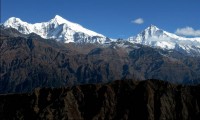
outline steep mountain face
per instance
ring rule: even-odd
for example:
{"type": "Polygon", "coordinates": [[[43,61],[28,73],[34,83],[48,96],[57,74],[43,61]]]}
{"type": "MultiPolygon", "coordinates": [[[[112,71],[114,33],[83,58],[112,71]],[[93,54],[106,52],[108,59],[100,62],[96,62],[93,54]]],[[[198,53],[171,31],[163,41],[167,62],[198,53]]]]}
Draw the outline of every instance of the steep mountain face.
{"type": "MultiPolygon", "coordinates": [[[[64,44],[57,42],[53,40],[46,40],[35,34],[31,34],[24,37],[24,35],[13,36],[6,32],[1,33],[0,46],[1,65],[0,67],[1,71],[0,76],[0,93],[24,92],[28,92],[32,91],[35,87],[50,87],[69,86],[77,84],[95,83],[99,83],[111,81],[116,79],[120,79],[124,76],[122,67],[125,63],[123,56],[128,54],[122,54],[126,52],[121,53],[120,49],[117,51],[108,47],[109,48],[105,48],[94,44],[64,44]],[[118,57],[118,59],[112,59],[118,57]],[[6,35],[2,34],[6,33],[6,35]]],[[[3,29],[6,31],[12,31],[10,34],[14,34],[12,32],[16,30],[11,30],[3,29]]],[[[133,70],[130,75],[130,76],[134,74],[133,70]]]]}
{"type": "Polygon", "coordinates": [[[71,88],[59,88],[49,89],[45,88],[41,89],[35,89],[33,93],[27,94],[20,94],[0,95],[0,119],[67,119],[89,120],[104,119],[114,119],[119,120],[123,119],[136,120],[159,120],[163,119],[172,120],[200,120],[200,86],[188,86],[176,85],[161,81],[156,80],[140,81],[133,81],[121,80],[119,81],[115,81],[111,83],[105,84],[91,84],[87,85],[75,86],[71,88]]]}
{"type": "Polygon", "coordinates": [[[0,47],[0,59],[1,63],[0,70],[0,93],[27,92],[31,92],[34,88],[41,87],[51,87],[70,86],[79,84],[98,83],[104,83],[115,80],[126,79],[132,79],[134,78],[139,80],[152,79],[157,79],[169,81],[175,83],[194,84],[192,83],[198,84],[200,81],[200,57],[195,57],[187,56],[176,51],[168,51],[160,49],[151,48],[151,47],[122,42],[118,41],[118,43],[111,43],[110,45],[90,44],[89,43],[85,44],[74,43],[64,44],[63,43],[48,39],[44,39],[37,35],[32,33],[33,34],[25,35],[20,33],[16,30],[11,28],[7,29],[1,28],[0,47]],[[122,44],[129,47],[121,47],[122,44]]]}
{"type": "Polygon", "coordinates": [[[18,18],[12,17],[7,20],[3,25],[4,27],[9,28],[14,28],[20,32],[24,34],[36,33],[37,34],[44,38],[49,39],[55,39],[59,41],[62,41],[66,43],[72,42],[83,43],[104,43],[108,41],[110,41],[111,40],[102,35],[87,29],[78,24],[74,23],[71,22],[57,15],[54,18],[47,22],[46,22],[31,24],[23,21],[18,18]]]}
{"type": "Polygon", "coordinates": [[[200,38],[187,38],[181,37],[171,33],[165,31],[160,29],[153,25],[151,25],[151,26],[147,28],[135,37],[131,37],[127,40],[132,43],[136,43],[153,47],[160,48],[168,50],[175,50],[180,52],[189,54],[190,55],[195,55],[199,56],[200,54],[200,38]]]}

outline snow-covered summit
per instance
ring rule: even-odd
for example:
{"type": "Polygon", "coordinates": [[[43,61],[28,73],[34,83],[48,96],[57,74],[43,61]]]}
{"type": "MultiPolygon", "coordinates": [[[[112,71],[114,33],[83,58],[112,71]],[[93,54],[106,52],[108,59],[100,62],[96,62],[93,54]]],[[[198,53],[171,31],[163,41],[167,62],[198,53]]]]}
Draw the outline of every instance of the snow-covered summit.
{"type": "Polygon", "coordinates": [[[54,18],[49,21],[51,23],[55,23],[56,24],[57,22],[58,25],[65,24],[70,28],[77,32],[82,32],[88,34],[86,35],[94,36],[98,36],[105,37],[103,35],[87,29],[76,23],[71,22],[65,19],[58,15],[57,14],[54,18]]]}
{"type": "Polygon", "coordinates": [[[80,42],[99,43],[103,43],[106,41],[108,41],[108,38],[107,38],[101,34],[95,32],[85,28],[80,25],[69,21],[65,19],[58,15],[57,14],[54,18],[47,22],[36,23],[34,24],[29,23],[25,22],[18,18],[12,17],[7,20],[3,25],[8,28],[10,27],[13,28],[17,29],[20,32],[24,34],[36,33],[37,34],[44,38],[51,38],[56,39],[60,41],[64,41],[65,43],[72,42],[80,42]]]}
{"type": "MultiPolygon", "coordinates": [[[[35,23],[33,24],[25,22],[18,18],[12,17],[7,20],[3,25],[4,27],[9,28],[9,27],[17,29],[20,32],[24,34],[36,33],[37,34],[44,38],[51,39],[55,39],[59,41],[61,41],[65,43],[73,42],[80,43],[93,43],[108,44],[108,45],[112,42],[119,43],[114,39],[110,39],[101,34],[95,32],[85,28],[82,26],[76,23],[71,22],[65,19],[58,15],[55,16],[55,17],[47,22],[35,23]]],[[[135,43],[145,45],[156,48],[159,48],[167,50],[175,50],[188,53],[191,54],[198,54],[200,57],[200,38],[187,38],[175,35],[175,34],[160,29],[154,25],[150,25],[150,26],[145,29],[145,30],[133,37],[131,37],[126,40],[120,42],[120,46],[124,46],[124,42],[127,42],[135,44],[135,43]]]]}
{"type": "Polygon", "coordinates": [[[184,51],[188,53],[189,53],[192,51],[194,51],[200,53],[200,38],[187,38],[178,36],[172,33],[170,33],[159,28],[153,25],[151,25],[148,27],[143,31],[134,37],[132,37],[128,38],[128,41],[132,43],[136,43],[145,45],[149,46],[154,47],[165,49],[172,49],[184,51]]]}

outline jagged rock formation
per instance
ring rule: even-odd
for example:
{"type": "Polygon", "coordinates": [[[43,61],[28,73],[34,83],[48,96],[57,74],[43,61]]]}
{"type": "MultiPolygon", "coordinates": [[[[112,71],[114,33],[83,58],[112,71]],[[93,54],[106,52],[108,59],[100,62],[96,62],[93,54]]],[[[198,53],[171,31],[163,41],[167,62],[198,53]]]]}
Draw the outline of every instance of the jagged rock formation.
{"type": "Polygon", "coordinates": [[[115,81],[111,83],[105,84],[91,84],[85,85],[75,86],[71,88],[53,88],[55,89],[45,88],[41,89],[39,88],[35,89],[33,93],[27,94],[20,94],[0,95],[0,119],[83,119],[87,120],[104,119],[118,119],[143,120],[147,119],[152,120],[200,120],[200,85],[192,86],[175,85],[167,82],[155,80],[140,81],[124,80],[119,81],[115,81]]]}

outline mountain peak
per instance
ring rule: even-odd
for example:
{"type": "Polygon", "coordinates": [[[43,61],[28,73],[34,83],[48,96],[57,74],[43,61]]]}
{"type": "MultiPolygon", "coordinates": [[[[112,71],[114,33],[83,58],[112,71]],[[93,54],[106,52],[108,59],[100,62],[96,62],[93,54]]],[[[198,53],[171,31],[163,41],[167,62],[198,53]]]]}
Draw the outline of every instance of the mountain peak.
{"type": "Polygon", "coordinates": [[[58,15],[54,15],[56,16],[53,18],[58,19],[64,19],[64,18],[58,15]]]}
{"type": "Polygon", "coordinates": [[[145,30],[141,32],[142,36],[144,36],[145,40],[146,39],[148,38],[159,34],[159,35],[163,34],[163,31],[159,29],[159,28],[154,25],[151,24],[150,26],[145,29],[145,30]]]}
{"type": "Polygon", "coordinates": [[[10,18],[2,24],[6,27],[10,27],[15,28],[20,25],[26,25],[27,23],[22,21],[20,18],[12,17],[10,18]]]}
{"type": "Polygon", "coordinates": [[[100,34],[85,28],[80,25],[76,23],[71,22],[58,15],[55,15],[55,17],[47,22],[36,23],[32,24],[30,23],[24,22],[18,18],[12,17],[7,20],[3,25],[4,26],[7,28],[14,28],[20,32],[24,34],[36,33],[37,34],[44,38],[51,39],[51,38],[63,41],[66,43],[71,42],[85,42],[96,43],[94,42],[103,43],[106,39],[106,37],[100,34]]]}
{"type": "Polygon", "coordinates": [[[52,19],[62,22],[66,22],[67,20],[62,17],[58,15],[54,15],[56,16],[52,19]]]}
{"type": "Polygon", "coordinates": [[[156,26],[152,24],[151,23],[150,27],[156,27],[157,29],[157,26],[156,26]]]}
{"type": "Polygon", "coordinates": [[[5,22],[8,23],[13,23],[22,22],[22,20],[20,18],[12,17],[10,18],[5,22]]]}
{"type": "Polygon", "coordinates": [[[69,21],[68,21],[62,17],[58,15],[55,15],[55,17],[49,21],[56,23],[55,22],[59,24],[59,25],[65,23],[69,23],[69,21]]]}
{"type": "MultiPolygon", "coordinates": [[[[136,43],[145,45],[153,47],[156,47],[164,49],[180,49],[186,52],[186,53],[190,53],[194,48],[195,45],[198,48],[199,48],[200,44],[200,39],[198,38],[186,38],[178,36],[172,33],[170,33],[161,29],[160,29],[154,25],[151,24],[151,25],[144,30],[135,37],[130,37],[128,40],[133,43],[136,43]]],[[[197,50],[198,54],[200,52],[197,50]]]]}
{"type": "Polygon", "coordinates": [[[160,29],[156,26],[152,24],[146,29],[156,31],[160,29]]]}

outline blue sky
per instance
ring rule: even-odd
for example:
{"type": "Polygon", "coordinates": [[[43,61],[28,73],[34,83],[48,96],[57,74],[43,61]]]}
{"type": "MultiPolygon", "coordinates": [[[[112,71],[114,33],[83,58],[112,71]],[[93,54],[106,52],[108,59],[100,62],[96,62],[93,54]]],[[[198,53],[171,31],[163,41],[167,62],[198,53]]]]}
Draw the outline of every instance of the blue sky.
{"type": "Polygon", "coordinates": [[[153,24],[160,28],[173,33],[176,31],[176,33],[188,36],[200,36],[200,0],[1,0],[1,23],[8,19],[10,17],[16,17],[20,18],[24,21],[32,23],[39,22],[47,21],[51,19],[56,15],[59,15],[68,20],[82,25],[87,28],[112,38],[126,38],[135,35],[140,32],[151,24],[153,24]]]}

